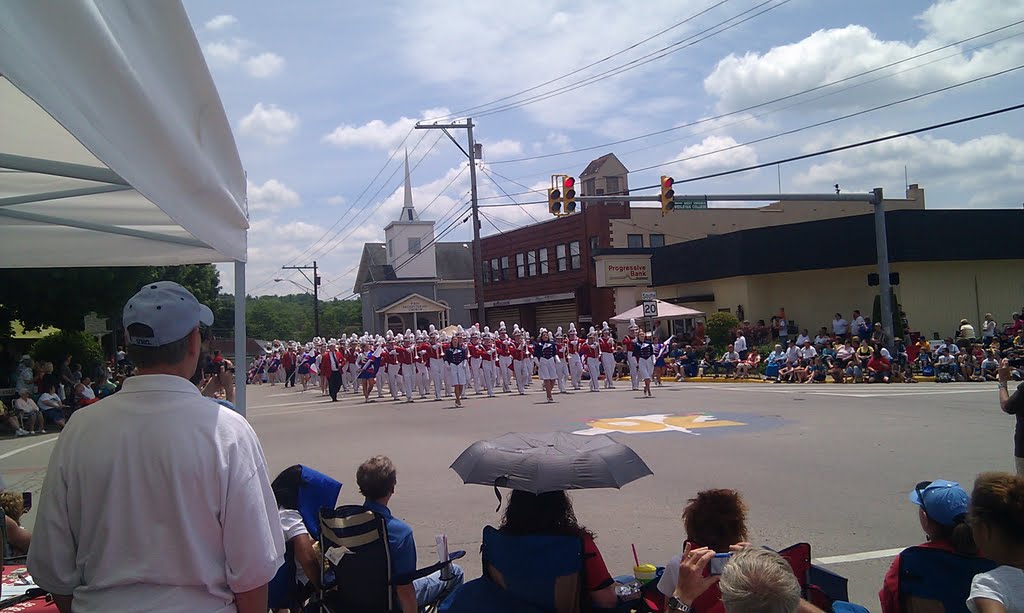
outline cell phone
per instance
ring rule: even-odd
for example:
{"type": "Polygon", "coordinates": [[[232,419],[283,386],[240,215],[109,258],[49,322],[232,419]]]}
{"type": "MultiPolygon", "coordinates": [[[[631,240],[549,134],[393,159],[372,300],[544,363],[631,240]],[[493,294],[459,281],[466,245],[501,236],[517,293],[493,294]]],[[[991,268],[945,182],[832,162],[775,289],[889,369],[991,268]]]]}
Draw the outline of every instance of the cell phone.
{"type": "Polygon", "coordinates": [[[709,571],[709,575],[716,576],[722,574],[722,571],[731,557],[732,553],[716,553],[714,557],[710,561],[708,567],[709,571]]]}
{"type": "Polygon", "coordinates": [[[32,492],[23,492],[22,496],[23,502],[24,512],[28,512],[32,507],[32,492]]]}

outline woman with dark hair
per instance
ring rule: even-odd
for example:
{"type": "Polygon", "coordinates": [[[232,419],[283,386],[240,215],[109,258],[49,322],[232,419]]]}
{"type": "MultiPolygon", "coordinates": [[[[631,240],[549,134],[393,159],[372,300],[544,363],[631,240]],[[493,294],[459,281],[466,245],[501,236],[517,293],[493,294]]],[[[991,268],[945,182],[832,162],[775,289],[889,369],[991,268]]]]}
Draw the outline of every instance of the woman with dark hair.
{"type": "MultiPolygon", "coordinates": [[[[747,508],[740,495],[736,490],[726,489],[712,489],[699,492],[696,497],[689,500],[682,514],[686,539],[694,549],[705,547],[718,553],[730,553],[731,547],[745,542],[749,538],[746,524],[747,508]]],[[[681,553],[669,560],[657,586],[659,592],[668,598],[674,595],[679,575],[679,569],[682,557],[681,553]]]]}
{"type": "Polygon", "coordinates": [[[1024,478],[1007,473],[990,472],[979,475],[973,488],[969,512],[970,524],[973,535],[986,557],[1000,564],[996,569],[974,576],[967,602],[968,608],[974,613],[1018,613],[1024,610],[1024,478]]]}
{"type": "Polygon", "coordinates": [[[573,536],[579,537],[583,543],[584,562],[583,577],[584,585],[592,605],[599,608],[614,608],[618,602],[613,580],[594,541],[594,535],[577,521],[570,499],[565,491],[557,491],[535,494],[514,489],[509,498],[499,530],[504,534],[516,536],[534,535],[573,536]]]}
{"type": "MultiPolygon", "coordinates": [[[[279,516],[287,550],[294,556],[295,568],[295,580],[299,600],[290,610],[294,613],[301,611],[301,605],[309,594],[319,585],[320,573],[316,554],[313,547],[314,542],[299,512],[299,492],[303,484],[302,465],[293,465],[282,471],[273,481],[271,485],[279,510],[279,516]]],[[[278,611],[287,611],[290,609],[278,609],[278,611]]]]}
{"type": "MultiPolygon", "coordinates": [[[[909,500],[918,507],[917,512],[920,525],[926,536],[926,541],[918,547],[939,549],[964,555],[975,556],[978,551],[966,520],[968,508],[968,494],[955,482],[943,480],[919,482],[909,494],[909,500]]],[[[897,556],[886,575],[879,596],[882,613],[901,613],[905,608],[899,594],[900,556],[897,556]]],[[[935,577],[935,581],[942,581],[942,577],[935,577]]]]}

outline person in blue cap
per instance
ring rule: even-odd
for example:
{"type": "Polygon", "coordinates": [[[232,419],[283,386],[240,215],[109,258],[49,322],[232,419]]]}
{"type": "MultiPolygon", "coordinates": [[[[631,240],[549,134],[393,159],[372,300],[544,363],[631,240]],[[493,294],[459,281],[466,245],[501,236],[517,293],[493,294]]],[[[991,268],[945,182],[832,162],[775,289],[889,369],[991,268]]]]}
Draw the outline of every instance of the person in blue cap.
{"type": "MultiPolygon", "coordinates": [[[[967,518],[970,500],[966,491],[956,482],[941,479],[932,481],[924,481],[917,484],[909,494],[909,500],[918,507],[918,518],[927,540],[918,547],[933,548],[965,555],[975,556],[978,552],[967,518]]],[[[904,609],[899,593],[900,556],[897,555],[886,575],[879,595],[882,613],[901,613],[904,609]]]]}

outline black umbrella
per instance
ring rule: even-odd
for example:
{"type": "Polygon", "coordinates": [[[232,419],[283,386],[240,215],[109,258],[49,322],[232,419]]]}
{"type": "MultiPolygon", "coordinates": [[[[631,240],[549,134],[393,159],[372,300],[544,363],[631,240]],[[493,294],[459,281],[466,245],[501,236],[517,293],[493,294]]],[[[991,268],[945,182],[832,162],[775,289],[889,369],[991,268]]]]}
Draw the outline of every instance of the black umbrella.
{"type": "Polygon", "coordinates": [[[629,447],[605,435],[589,436],[562,432],[535,434],[509,433],[495,439],[476,442],[465,450],[451,466],[467,484],[479,484],[521,490],[537,494],[545,492],[576,489],[617,488],[653,473],[643,460],[629,447]]]}

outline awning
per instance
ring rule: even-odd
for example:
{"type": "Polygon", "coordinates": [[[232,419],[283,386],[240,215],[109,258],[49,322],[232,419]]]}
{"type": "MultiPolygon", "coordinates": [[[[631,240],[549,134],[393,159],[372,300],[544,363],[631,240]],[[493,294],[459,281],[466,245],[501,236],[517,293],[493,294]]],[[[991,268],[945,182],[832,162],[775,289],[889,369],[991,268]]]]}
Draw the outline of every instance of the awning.
{"type": "MultiPolygon", "coordinates": [[[[653,318],[655,320],[666,320],[681,319],[705,316],[703,312],[693,309],[659,300],[657,300],[658,310],[658,316],[653,318]]],[[[634,319],[640,322],[644,317],[642,304],[617,315],[610,320],[612,323],[629,323],[630,319],[634,319]]]]}
{"type": "MultiPolygon", "coordinates": [[[[236,361],[244,373],[246,244],[248,223],[245,176],[227,117],[188,18],[180,1],[138,2],[126,0],[61,0],[0,3],[0,266],[12,268],[165,265],[235,261],[236,361]]],[[[244,379],[236,394],[236,406],[244,415],[244,379]]]]}

